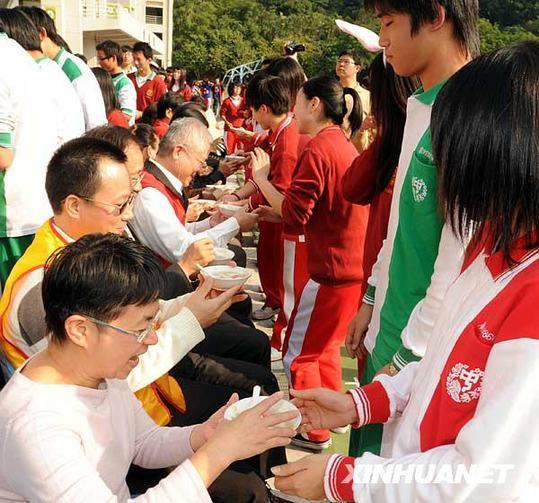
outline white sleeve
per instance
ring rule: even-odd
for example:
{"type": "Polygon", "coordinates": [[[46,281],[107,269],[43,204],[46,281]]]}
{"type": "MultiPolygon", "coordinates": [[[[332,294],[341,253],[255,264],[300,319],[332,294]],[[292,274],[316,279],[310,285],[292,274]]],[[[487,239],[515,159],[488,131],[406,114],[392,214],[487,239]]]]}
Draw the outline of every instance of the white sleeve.
{"type": "Polygon", "coordinates": [[[539,490],[538,472],[539,468],[539,402],[536,398],[539,379],[539,343],[537,339],[523,338],[496,343],[490,354],[483,379],[481,394],[474,416],[461,430],[454,443],[392,459],[386,459],[367,453],[355,461],[354,499],[358,502],[422,502],[435,503],[475,501],[480,502],[537,501],[539,490]],[[420,465],[435,466],[439,480],[417,482],[414,476],[406,483],[385,483],[381,480],[362,483],[362,474],[379,464],[401,471],[420,465]],[[495,477],[494,482],[488,483],[464,478],[460,483],[450,483],[442,477],[449,472],[454,474],[463,469],[470,470],[486,470],[485,477],[495,477]],[[534,493],[534,498],[527,500],[522,495],[534,493]]]}
{"type": "Polygon", "coordinates": [[[368,279],[368,285],[369,285],[375,288],[377,287],[379,282],[378,278],[381,273],[380,272],[385,256],[388,252],[389,245],[386,237],[383,242],[380,250],[378,254],[377,259],[372,268],[370,277],[368,279]]]}
{"type": "Polygon", "coordinates": [[[136,109],[136,91],[134,86],[130,79],[127,79],[126,83],[120,89],[118,93],[118,99],[120,108],[123,113],[127,115],[132,119],[135,117],[136,109]]]}
{"type": "Polygon", "coordinates": [[[450,285],[456,280],[460,272],[464,255],[465,246],[452,231],[450,225],[446,224],[442,230],[437,257],[435,262],[430,284],[423,299],[416,305],[409,318],[407,325],[403,330],[401,334],[402,347],[398,350],[393,359],[394,364],[399,370],[410,361],[410,352],[417,357],[423,357],[435,323],[437,319],[444,298],[450,285]]]}
{"type": "MultiPolygon", "coordinates": [[[[7,441],[2,452],[2,468],[11,491],[27,501],[38,502],[76,503],[97,502],[118,503],[126,501],[125,495],[114,494],[89,460],[83,448],[80,437],[54,413],[42,413],[23,422],[12,424],[10,431],[5,433],[7,441]]],[[[139,415],[136,420],[139,433],[137,440],[138,458],[145,462],[146,457],[161,461],[160,466],[170,466],[177,463],[166,464],[172,461],[179,462],[192,452],[188,443],[191,428],[157,428],[146,414],[146,425],[139,415]],[[169,452],[174,449],[179,452],[175,458],[169,452]],[[150,428],[161,431],[154,433],[150,428]]],[[[184,503],[212,502],[194,466],[187,459],[156,486],[134,500],[141,503],[176,503],[180,493],[184,503]]]]}
{"type": "Polygon", "coordinates": [[[147,352],[141,356],[138,364],[128,375],[127,381],[131,390],[135,392],[150,384],[165,374],[175,365],[195,346],[204,339],[205,335],[198,321],[189,309],[184,306],[187,295],[168,301],[160,301],[161,315],[163,320],[157,331],[158,342],[154,345],[149,346],[147,352]]]}
{"type": "Polygon", "coordinates": [[[13,142],[15,127],[15,122],[16,120],[13,99],[11,95],[10,87],[4,78],[0,78],[0,147],[12,149],[13,147],[13,142]]]}
{"type": "Polygon", "coordinates": [[[84,114],[85,122],[85,126],[87,131],[95,127],[107,124],[107,120],[104,103],[101,91],[94,75],[92,74],[83,73],[80,77],[76,78],[72,83],[80,99],[84,114]]]}
{"type": "Polygon", "coordinates": [[[227,244],[225,240],[234,236],[239,228],[237,220],[233,218],[227,220],[209,231],[193,234],[179,221],[167,198],[156,189],[149,187],[142,190],[135,199],[133,225],[136,234],[140,241],[156,253],[170,262],[175,263],[181,259],[189,246],[194,242],[209,236],[217,244],[227,244]]]}
{"type": "Polygon", "coordinates": [[[199,222],[188,223],[187,227],[190,232],[200,237],[209,237],[214,242],[215,246],[221,247],[225,247],[226,245],[240,230],[238,222],[233,216],[211,228],[210,218],[207,218],[199,222]]]}

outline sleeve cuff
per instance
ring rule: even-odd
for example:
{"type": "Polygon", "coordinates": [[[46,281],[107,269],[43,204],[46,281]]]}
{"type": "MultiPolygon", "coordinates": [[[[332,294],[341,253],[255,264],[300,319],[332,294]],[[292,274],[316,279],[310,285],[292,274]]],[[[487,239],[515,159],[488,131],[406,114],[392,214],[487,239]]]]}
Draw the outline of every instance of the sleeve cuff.
{"type": "Polygon", "coordinates": [[[353,488],[353,478],[355,458],[335,454],[329,459],[324,476],[324,488],[327,499],[332,502],[354,501],[353,488]]]}
{"type": "Polygon", "coordinates": [[[421,360],[421,358],[417,356],[411,351],[403,346],[401,346],[398,350],[393,357],[392,362],[395,367],[400,371],[409,363],[414,362],[421,360]]]}
{"type": "Polygon", "coordinates": [[[367,424],[380,423],[384,423],[389,419],[390,413],[390,405],[389,398],[385,389],[380,382],[376,381],[361,387],[352,389],[347,392],[353,397],[358,419],[356,423],[352,424],[352,427],[357,428],[367,424]]]}
{"type": "Polygon", "coordinates": [[[375,301],[375,294],[376,288],[369,284],[363,298],[363,303],[373,306],[375,301]]]}
{"type": "Polygon", "coordinates": [[[4,132],[0,132],[0,147],[11,149],[13,148],[12,135],[11,133],[4,132]]]}
{"type": "Polygon", "coordinates": [[[255,180],[251,178],[246,182],[252,184],[257,192],[261,191],[260,190],[258,184],[254,181],[255,180]]]}

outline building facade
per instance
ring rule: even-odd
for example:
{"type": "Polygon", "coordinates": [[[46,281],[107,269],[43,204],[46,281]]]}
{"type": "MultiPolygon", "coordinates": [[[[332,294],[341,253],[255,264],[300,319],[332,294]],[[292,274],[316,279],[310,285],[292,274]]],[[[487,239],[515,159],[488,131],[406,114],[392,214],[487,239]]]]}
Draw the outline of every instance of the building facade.
{"type": "Polygon", "coordinates": [[[132,45],[138,41],[148,42],[153,49],[156,61],[165,67],[171,64],[172,52],[172,22],[173,0],[4,0],[0,0],[0,4],[7,7],[13,7],[17,5],[36,5],[47,11],[54,20],[58,31],[67,42],[73,53],[80,53],[86,56],[90,66],[96,66],[95,47],[98,43],[108,39],[114,40],[120,44],[132,45]]]}

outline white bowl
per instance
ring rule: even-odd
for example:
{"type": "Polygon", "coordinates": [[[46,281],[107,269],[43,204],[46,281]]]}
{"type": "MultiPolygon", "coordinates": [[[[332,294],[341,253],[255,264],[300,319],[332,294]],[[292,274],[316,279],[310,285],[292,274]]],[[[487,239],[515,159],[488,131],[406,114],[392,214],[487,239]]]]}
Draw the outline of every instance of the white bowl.
{"type": "Polygon", "coordinates": [[[208,265],[212,266],[221,265],[227,265],[232,260],[234,256],[234,252],[227,248],[214,247],[214,253],[215,259],[208,265]]]}
{"type": "MultiPolygon", "coordinates": [[[[301,414],[295,405],[288,401],[282,399],[271,407],[268,412],[273,414],[292,411],[297,412],[298,416],[275,426],[277,427],[290,428],[297,430],[301,423],[301,414]]],[[[225,420],[229,420],[230,421],[236,419],[240,414],[257,405],[268,398],[267,396],[259,396],[258,398],[253,400],[253,404],[251,407],[251,397],[245,398],[233,404],[226,409],[224,415],[225,420]]]]}
{"type": "Polygon", "coordinates": [[[218,206],[217,207],[222,214],[227,217],[232,217],[235,213],[243,208],[243,206],[228,204],[224,203],[220,203],[216,205],[218,206]]]}
{"type": "Polygon", "coordinates": [[[239,285],[243,285],[252,274],[253,271],[239,266],[233,267],[226,265],[217,265],[215,266],[209,266],[202,268],[201,272],[203,276],[212,278],[213,282],[213,288],[217,290],[226,290],[239,285]]]}

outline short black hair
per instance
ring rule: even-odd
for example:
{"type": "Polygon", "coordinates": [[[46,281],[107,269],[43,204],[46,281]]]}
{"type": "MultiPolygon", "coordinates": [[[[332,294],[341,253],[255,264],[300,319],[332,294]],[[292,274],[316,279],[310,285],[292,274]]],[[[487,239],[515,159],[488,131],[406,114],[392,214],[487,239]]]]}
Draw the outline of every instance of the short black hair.
{"type": "Polygon", "coordinates": [[[170,92],[168,92],[160,98],[157,103],[157,119],[164,119],[166,116],[166,110],[171,109],[173,114],[176,110],[184,101],[181,95],[170,92]]]}
{"type": "Polygon", "coordinates": [[[132,132],[133,136],[141,148],[144,148],[150,146],[153,148],[157,148],[159,143],[159,137],[151,125],[147,124],[139,124],[134,125],[132,132]]]}
{"type": "Polygon", "coordinates": [[[138,145],[138,143],[129,130],[121,126],[107,125],[101,125],[103,126],[98,126],[88,131],[84,135],[84,137],[98,139],[107,141],[118,148],[125,153],[129,146],[134,143],[138,145]]]}
{"type": "Polygon", "coordinates": [[[207,128],[209,128],[209,124],[200,106],[195,102],[186,102],[177,107],[175,111],[171,120],[171,123],[178,119],[187,118],[193,118],[198,120],[207,128]]]}
{"type": "Polygon", "coordinates": [[[342,51],[339,54],[338,58],[340,58],[343,56],[348,56],[353,59],[354,63],[357,65],[361,65],[361,59],[358,52],[352,49],[346,49],[342,51]]]}
{"type": "Polygon", "coordinates": [[[283,79],[279,77],[270,75],[263,71],[256,73],[247,86],[245,97],[247,106],[251,107],[257,110],[263,105],[267,106],[272,110],[275,115],[281,115],[289,112],[291,108],[291,101],[290,94],[283,79]]]}
{"type": "Polygon", "coordinates": [[[366,7],[375,7],[383,13],[402,13],[410,15],[411,21],[412,35],[417,34],[423,24],[437,20],[439,6],[445,9],[447,20],[451,21],[454,27],[454,37],[469,56],[474,57],[479,54],[479,31],[478,27],[479,17],[479,0],[365,0],[366,7]]]}
{"type": "Polygon", "coordinates": [[[119,65],[122,59],[122,54],[120,45],[112,40],[106,40],[96,45],[96,50],[103,51],[106,57],[115,57],[116,61],[119,65]]]}
{"type": "Polygon", "coordinates": [[[23,11],[15,9],[0,8],[0,22],[2,22],[3,30],[8,36],[17,42],[27,51],[41,51],[41,45],[38,30],[32,21],[23,11]]]}
{"type": "Polygon", "coordinates": [[[265,70],[269,74],[282,78],[286,85],[289,91],[291,103],[294,104],[298,93],[305,81],[306,77],[302,67],[293,57],[278,57],[273,60],[265,70]]]}
{"type": "MultiPolygon", "coordinates": [[[[464,240],[472,231],[475,235],[484,231],[486,239],[496,244],[510,263],[510,249],[521,235],[531,236],[537,230],[539,218],[539,42],[526,41],[480,56],[457,72],[441,90],[433,107],[431,126],[434,158],[439,172],[439,190],[442,207],[455,232],[464,240]]],[[[535,241],[528,244],[534,248],[539,245],[535,234],[535,241]]]]}
{"type": "Polygon", "coordinates": [[[148,248],[129,238],[114,234],[89,234],[59,250],[50,257],[46,263],[42,285],[42,294],[46,325],[52,341],[62,344],[67,340],[65,322],[68,317],[75,314],[86,315],[105,322],[109,322],[119,316],[123,308],[130,306],[144,306],[158,300],[165,283],[165,273],[157,258],[148,248]]]}
{"type": "Polygon", "coordinates": [[[58,34],[53,20],[45,10],[35,6],[21,6],[19,7],[15,7],[15,10],[19,10],[25,13],[32,21],[38,30],[44,29],[52,42],[58,46],[63,47],[65,43],[64,39],[58,34]]]}
{"type": "Polygon", "coordinates": [[[109,160],[119,163],[125,163],[127,159],[123,151],[116,146],[107,141],[88,137],[82,137],[68,141],[58,149],[51,159],[48,165],[45,185],[48,198],[54,213],[60,213],[62,209],[62,203],[70,194],[91,197],[98,191],[100,183],[100,163],[104,160],[109,160]]]}
{"type": "Polygon", "coordinates": [[[148,59],[152,59],[153,57],[153,49],[148,43],[139,41],[135,43],[133,47],[132,52],[142,52],[145,58],[148,59]]]}
{"type": "Polygon", "coordinates": [[[235,80],[228,83],[227,90],[228,96],[232,97],[235,86],[236,87],[240,87],[241,89],[242,85],[241,82],[235,80]]]}
{"type": "Polygon", "coordinates": [[[86,64],[88,63],[87,57],[83,54],[79,53],[77,53],[73,55],[77,57],[86,64]]]}
{"type": "Polygon", "coordinates": [[[121,48],[121,52],[123,53],[128,52],[132,52],[132,47],[128,45],[122,45],[121,48]]]}

